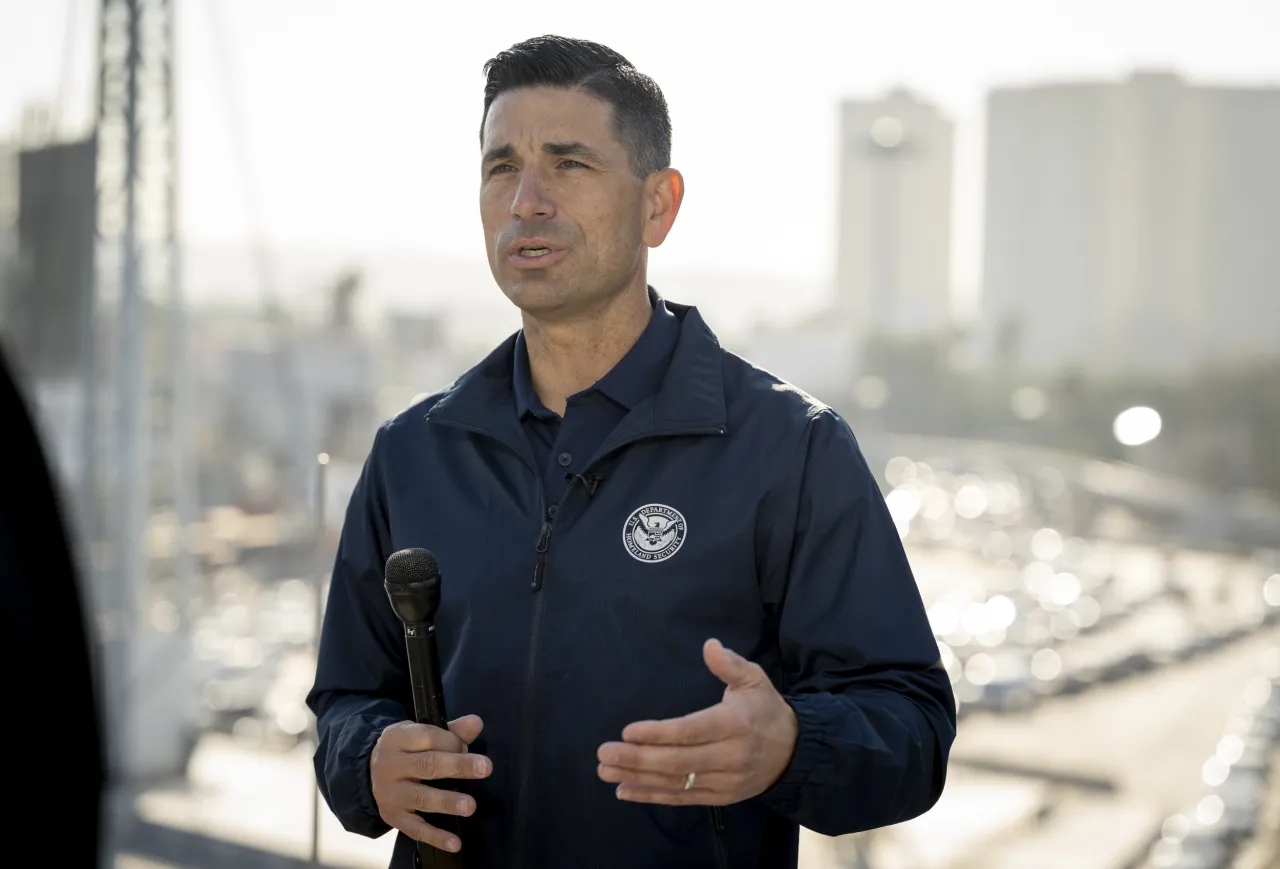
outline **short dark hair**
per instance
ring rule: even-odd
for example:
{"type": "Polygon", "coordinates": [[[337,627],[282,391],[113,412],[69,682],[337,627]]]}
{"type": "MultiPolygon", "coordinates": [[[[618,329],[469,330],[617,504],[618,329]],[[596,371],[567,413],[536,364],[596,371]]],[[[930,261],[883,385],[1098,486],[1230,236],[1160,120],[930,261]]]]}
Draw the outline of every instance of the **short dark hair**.
{"type": "Polygon", "coordinates": [[[640,179],[671,164],[671,124],[667,104],[659,87],[650,77],[640,72],[621,54],[599,43],[545,34],[519,43],[499,53],[485,64],[484,110],[480,135],[483,143],[484,126],[491,105],[498,96],[507,91],[539,85],[584,90],[612,106],[614,134],[627,150],[633,171],[640,179]]]}

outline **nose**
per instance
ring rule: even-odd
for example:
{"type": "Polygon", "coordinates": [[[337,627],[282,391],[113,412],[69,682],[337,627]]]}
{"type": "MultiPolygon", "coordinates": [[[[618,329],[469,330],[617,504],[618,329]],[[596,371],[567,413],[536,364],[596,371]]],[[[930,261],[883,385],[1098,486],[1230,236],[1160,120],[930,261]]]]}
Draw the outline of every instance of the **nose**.
{"type": "Polygon", "coordinates": [[[511,207],[511,215],[525,221],[548,219],[555,216],[555,207],[536,172],[526,170],[520,174],[520,178],[511,207]]]}

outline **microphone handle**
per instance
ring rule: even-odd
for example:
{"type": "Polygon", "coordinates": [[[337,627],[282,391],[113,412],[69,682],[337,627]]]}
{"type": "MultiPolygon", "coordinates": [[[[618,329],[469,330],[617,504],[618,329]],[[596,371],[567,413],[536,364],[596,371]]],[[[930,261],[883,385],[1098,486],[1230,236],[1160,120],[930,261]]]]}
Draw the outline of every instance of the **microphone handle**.
{"type": "Polygon", "coordinates": [[[416,722],[447,729],[448,723],[444,701],[434,624],[406,627],[406,648],[408,657],[416,722]]]}
{"type": "MultiPolygon", "coordinates": [[[[448,730],[434,624],[406,626],[405,640],[416,722],[448,730]]],[[[421,869],[464,869],[461,855],[438,849],[424,842],[418,842],[418,856],[421,869]]],[[[459,816],[418,813],[430,824],[454,835],[461,841],[461,822],[459,816]]],[[[431,786],[438,784],[430,781],[431,786]]]]}

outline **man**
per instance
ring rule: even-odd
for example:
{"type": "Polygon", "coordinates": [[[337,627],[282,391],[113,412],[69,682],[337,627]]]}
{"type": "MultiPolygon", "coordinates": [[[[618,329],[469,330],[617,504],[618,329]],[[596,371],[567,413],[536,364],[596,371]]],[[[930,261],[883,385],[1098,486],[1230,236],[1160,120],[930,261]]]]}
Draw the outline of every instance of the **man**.
{"type": "MultiPolygon", "coordinates": [[[[836,835],[899,822],[930,809],[941,792],[955,725],[954,699],[895,527],[847,424],[816,400],[723,350],[695,309],[666,302],[646,283],[647,250],[663,242],[681,206],[685,180],[670,165],[670,124],[661,90],[618,54],[595,43],[547,36],[518,44],[488,62],[481,134],[480,209],[492,275],[522,315],[523,328],[450,388],[410,408],[380,428],[345,517],[310,704],[318,716],[317,776],[328,803],[349,830],[372,836],[400,829],[392,866],[413,866],[413,838],[459,853],[469,867],[791,867],[797,862],[798,825],[836,835]],[[383,590],[383,563],[395,550],[424,546],[436,554],[444,577],[437,628],[450,730],[413,725],[403,635],[383,590]],[[461,815],[461,843],[414,812],[461,815]]],[[[763,244],[769,215],[760,214],[742,243],[763,244]]]]}

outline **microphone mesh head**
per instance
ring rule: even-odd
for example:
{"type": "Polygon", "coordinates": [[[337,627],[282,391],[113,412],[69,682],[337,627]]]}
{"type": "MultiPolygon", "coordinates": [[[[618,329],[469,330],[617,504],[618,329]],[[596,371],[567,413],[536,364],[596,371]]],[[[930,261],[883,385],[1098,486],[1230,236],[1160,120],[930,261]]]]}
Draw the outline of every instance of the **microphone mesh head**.
{"type": "Polygon", "coordinates": [[[423,582],[438,582],[440,574],[436,558],[433,553],[424,548],[410,548],[395,552],[388,558],[385,568],[385,582],[394,585],[406,585],[423,582]]]}

